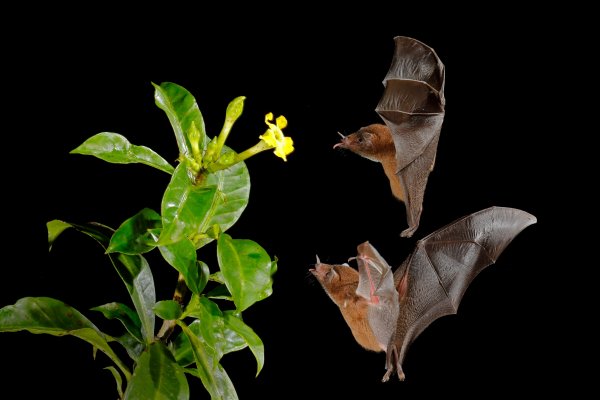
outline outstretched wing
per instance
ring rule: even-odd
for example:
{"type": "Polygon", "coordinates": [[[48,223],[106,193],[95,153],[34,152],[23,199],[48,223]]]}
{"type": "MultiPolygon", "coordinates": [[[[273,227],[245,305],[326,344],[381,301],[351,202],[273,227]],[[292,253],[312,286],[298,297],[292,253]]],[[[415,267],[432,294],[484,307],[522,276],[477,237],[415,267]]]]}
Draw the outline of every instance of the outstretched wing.
{"type": "Polygon", "coordinates": [[[396,330],[387,350],[387,362],[388,370],[383,380],[387,380],[395,367],[401,380],[404,376],[401,365],[409,345],[426,327],[439,317],[456,313],[464,293],[476,275],[489,265],[493,264],[509,243],[526,227],[536,222],[536,217],[526,212],[513,208],[491,207],[459,219],[419,241],[415,250],[393,276],[397,287],[405,285],[404,289],[400,288],[400,308],[396,330]]]}
{"type": "Polygon", "coordinates": [[[406,37],[395,37],[395,53],[389,70],[384,80],[384,92],[376,110],[391,131],[396,151],[396,173],[403,192],[409,228],[402,232],[402,236],[410,237],[418,227],[425,188],[429,174],[434,166],[438,140],[445,112],[444,83],[445,79],[444,66],[433,49],[414,39],[406,37]]]}

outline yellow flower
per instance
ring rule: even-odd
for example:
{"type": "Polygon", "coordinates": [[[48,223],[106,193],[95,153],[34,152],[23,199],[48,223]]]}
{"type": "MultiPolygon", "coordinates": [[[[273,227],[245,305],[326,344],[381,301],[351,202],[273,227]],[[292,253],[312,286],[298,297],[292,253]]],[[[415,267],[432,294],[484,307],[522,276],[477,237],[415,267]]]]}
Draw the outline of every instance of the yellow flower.
{"type": "Polygon", "coordinates": [[[282,131],[287,125],[287,119],[283,116],[279,116],[273,124],[273,113],[268,113],[265,117],[265,122],[269,128],[263,135],[259,136],[260,139],[267,143],[270,147],[275,148],[274,154],[287,162],[286,156],[294,151],[293,140],[289,137],[285,137],[282,131]]]}

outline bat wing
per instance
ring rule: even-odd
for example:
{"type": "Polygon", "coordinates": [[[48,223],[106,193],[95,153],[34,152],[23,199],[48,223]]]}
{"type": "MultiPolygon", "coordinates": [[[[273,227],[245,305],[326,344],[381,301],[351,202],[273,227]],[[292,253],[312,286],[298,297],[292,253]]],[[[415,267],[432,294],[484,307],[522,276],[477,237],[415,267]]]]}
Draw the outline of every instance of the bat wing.
{"type": "Polygon", "coordinates": [[[366,299],[369,305],[367,315],[369,325],[382,350],[385,351],[396,329],[397,320],[399,310],[398,295],[394,281],[394,275],[389,265],[372,245],[368,242],[364,242],[357,247],[358,253],[357,259],[359,272],[359,280],[356,294],[366,299]]]}
{"type": "Polygon", "coordinates": [[[420,333],[437,318],[456,313],[462,297],[472,280],[487,266],[493,264],[509,243],[526,227],[536,222],[536,217],[526,212],[513,208],[491,207],[459,219],[419,241],[414,251],[394,275],[395,282],[399,293],[400,308],[395,332],[386,352],[387,356],[385,382],[395,368],[400,379],[403,380],[404,376],[401,365],[409,346],[420,333]]]}
{"type": "Polygon", "coordinates": [[[395,51],[391,66],[384,80],[384,92],[376,110],[391,131],[396,151],[396,174],[403,192],[409,228],[402,232],[402,236],[410,237],[418,227],[421,212],[424,193],[428,177],[434,165],[438,141],[445,112],[444,84],[445,80],[444,66],[433,49],[414,39],[406,37],[395,37],[395,51]]]}

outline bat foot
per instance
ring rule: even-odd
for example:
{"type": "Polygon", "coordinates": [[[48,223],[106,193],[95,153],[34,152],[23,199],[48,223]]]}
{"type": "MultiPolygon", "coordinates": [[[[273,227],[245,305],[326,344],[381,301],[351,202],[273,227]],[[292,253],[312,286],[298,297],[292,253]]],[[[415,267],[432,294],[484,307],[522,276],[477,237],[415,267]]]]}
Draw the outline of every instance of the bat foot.
{"type": "Polygon", "coordinates": [[[389,379],[393,371],[393,369],[388,369],[384,376],[383,375],[382,382],[386,382],[390,380],[389,379]]]}
{"type": "MultiPolygon", "coordinates": [[[[389,381],[390,377],[392,374],[394,370],[389,368],[384,376],[383,375],[382,382],[386,382],[389,381]]],[[[400,369],[396,369],[398,378],[400,381],[404,381],[405,380],[405,376],[404,372],[400,369]]]]}
{"type": "Polygon", "coordinates": [[[400,381],[404,381],[405,379],[405,375],[401,367],[402,366],[399,366],[395,368],[388,368],[386,372],[382,379],[382,382],[388,382],[391,376],[394,371],[395,370],[400,381]]]}
{"type": "Polygon", "coordinates": [[[398,378],[400,381],[404,381],[405,379],[405,375],[403,371],[401,370],[403,369],[397,369],[397,374],[398,378]]]}
{"type": "Polygon", "coordinates": [[[407,238],[412,236],[416,230],[417,230],[418,226],[412,226],[408,228],[401,232],[400,236],[402,237],[406,237],[407,238]]]}

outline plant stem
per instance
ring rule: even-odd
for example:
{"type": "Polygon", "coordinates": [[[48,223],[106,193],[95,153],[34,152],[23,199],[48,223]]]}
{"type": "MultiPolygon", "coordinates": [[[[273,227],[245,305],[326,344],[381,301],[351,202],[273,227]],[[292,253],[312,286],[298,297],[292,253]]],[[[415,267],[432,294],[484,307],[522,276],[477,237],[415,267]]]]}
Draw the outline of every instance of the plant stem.
{"type": "Polygon", "coordinates": [[[273,147],[273,146],[268,145],[264,140],[260,140],[257,144],[250,148],[237,155],[235,159],[235,163],[246,160],[248,158],[263,151],[274,148],[273,147]]]}
{"type": "MultiPolygon", "coordinates": [[[[181,305],[183,305],[183,300],[188,290],[183,274],[179,273],[177,282],[173,297],[173,300],[177,301],[181,305]]],[[[177,320],[164,320],[158,333],[156,336],[156,339],[161,341],[166,342],[173,331],[176,325],[177,320]]]]}

